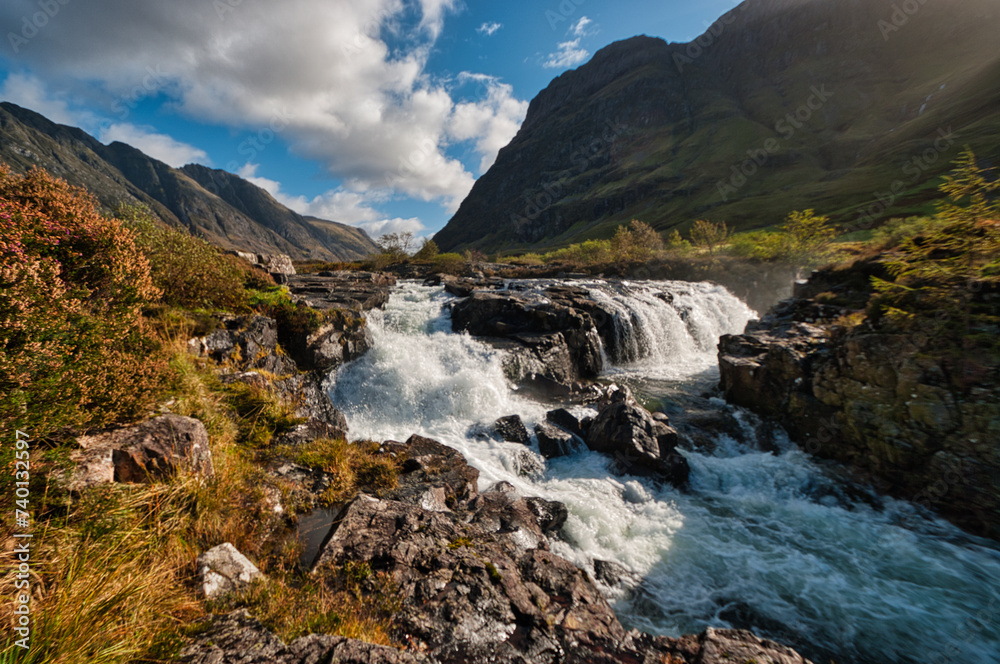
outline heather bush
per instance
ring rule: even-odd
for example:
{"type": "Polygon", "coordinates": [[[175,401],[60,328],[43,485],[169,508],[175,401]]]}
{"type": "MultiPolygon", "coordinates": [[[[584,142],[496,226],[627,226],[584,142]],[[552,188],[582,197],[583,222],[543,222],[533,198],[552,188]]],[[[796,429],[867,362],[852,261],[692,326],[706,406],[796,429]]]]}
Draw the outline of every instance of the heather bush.
{"type": "Polygon", "coordinates": [[[101,216],[95,200],[83,191],[36,169],[21,177],[0,166],[0,331],[0,426],[6,430],[20,428],[40,439],[63,427],[92,427],[139,416],[151,403],[165,371],[157,342],[142,319],[141,308],[160,295],[150,276],[150,265],[136,244],[132,232],[117,221],[101,216]]]}
{"type": "Polygon", "coordinates": [[[154,217],[148,209],[142,206],[126,205],[119,208],[116,214],[135,234],[137,243],[150,262],[152,280],[162,293],[161,299],[164,304],[192,308],[221,309],[239,312],[247,308],[245,286],[248,282],[257,287],[274,282],[269,276],[253,268],[240,258],[223,253],[220,249],[182,230],[171,228],[154,217]]]}

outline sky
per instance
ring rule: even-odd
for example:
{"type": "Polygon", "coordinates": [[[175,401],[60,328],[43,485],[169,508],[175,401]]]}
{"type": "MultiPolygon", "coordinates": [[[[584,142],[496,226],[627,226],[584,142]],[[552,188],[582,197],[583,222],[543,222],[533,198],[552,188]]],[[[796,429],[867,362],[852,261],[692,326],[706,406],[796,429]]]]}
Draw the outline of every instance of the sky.
{"type": "Polygon", "coordinates": [[[0,14],[0,99],[34,110],[59,123],[80,127],[105,143],[123,141],[173,166],[196,163],[233,172],[249,179],[298,212],[359,226],[372,236],[405,231],[428,237],[445,225],[474,184],[518,131],[531,99],[561,73],[579,67],[604,45],[640,34],[686,43],[703,33],[711,23],[738,4],[737,0],[524,0],[476,3],[454,0],[2,0],[0,14]]]}

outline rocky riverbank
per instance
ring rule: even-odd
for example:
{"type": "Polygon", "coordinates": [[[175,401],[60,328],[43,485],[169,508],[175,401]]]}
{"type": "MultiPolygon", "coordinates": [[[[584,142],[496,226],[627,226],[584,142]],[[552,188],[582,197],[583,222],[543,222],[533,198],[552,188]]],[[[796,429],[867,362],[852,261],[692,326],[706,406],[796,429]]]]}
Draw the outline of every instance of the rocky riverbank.
{"type": "MultiPolygon", "coordinates": [[[[589,574],[551,551],[550,540],[558,538],[567,510],[559,503],[521,494],[502,481],[480,492],[478,472],[457,451],[416,434],[404,442],[382,441],[375,456],[394,472],[394,480],[331,507],[331,525],[308,571],[317,580],[356,565],[390,581],[398,605],[391,622],[398,649],[318,633],[285,643],[245,609],[213,615],[184,648],[180,660],[194,664],[361,662],[448,664],[464,662],[702,664],[759,661],[800,664],[806,661],[794,651],[745,631],[709,629],[701,634],[672,639],[625,630],[589,574]]],[[[625,390],[585,388],[586,379],[599,371],[601,327],[592,316],[596,303],[572,289],[549,288],[544,306],[513,291],[506,294],[468,292],[468,299],[456,305],[456,323],[523,346],[543,372],[573,371],[575,393],[598,402],[598,416],[580,421],[562,409],[553,411],[535,434],[548,442],[549,457],[564,454],[581,444],[614,456],[626,471],[653,474],[682,486],[689,470],[675,450],[679,438],[664,415],[646,412],[625,390]],[[544,343],[561,349],[556,363],[537,350],[544,343]]],[[[347,437],[349,424],[321,387],[326,372],[368,350],[363,313],[353,314],[386,299],[392,280],[376,275],[345,278],[330,274],[290,283],[295,298],[333,314],[319,327],[295,339],[295,328],[261,315],[223,318],[213,333],[190,340],[188,350],[216,366],[223,384],[242,384],[276,398],[290,408],[298,423],[267,443],[287,451],[322,438],[347,437]]],[[[198,419],[165,414],[144,424],[81,443],[80,471],[69,478],[75,494],[106,482],[156,482],[187,467],[209,479],[213,473],[206,434],[198,419]]],[[[278,455],[262,466],[258,490],[266,504],[256,538],[284,531],[326,499],[338,479],[326,471],[278,455]]],[[[221,542],[197,561],[206,596],[215,600],[244,592],[263,577],[255,564],[230,545],[221,542]]],[[[495,435],[524,442],[529,434],[517,418],[497,423],[495,435]]],[[[595,567],[611,571],[611,562],[595,567]]]]}
{"type": "MultiPolygon", "coordinates": [[[[759,322],[751,323],[743,335],[723,337],[719,346],[721,385],[727,400],[779,421],[809,453],[847,463],[882,492],[924,504],[971,532],[1000,540],[1000,458],[996,441],[1000,440],[1000,360],[995,353],[966,351],[953,339],[943,340],[921,332],[904,333],[881,326],[866,309],[872,295],[870,276],[886,276],[883,264],[869,260],[845,269],[822,271],[798,286],[795,297],[779,304],[759,322]]],[[[1000,295],[990,288],[976,289],[974,305],[1000,313],[1000,295]]]]}

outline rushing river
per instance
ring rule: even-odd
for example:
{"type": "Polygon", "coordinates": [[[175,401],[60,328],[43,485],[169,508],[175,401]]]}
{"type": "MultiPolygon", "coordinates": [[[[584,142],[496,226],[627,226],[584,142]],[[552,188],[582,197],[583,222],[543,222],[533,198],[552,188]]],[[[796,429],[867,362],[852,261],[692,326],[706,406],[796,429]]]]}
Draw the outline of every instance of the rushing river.
{"type": "Polygon", "coordinates": [[[522,493],[565,502],[571,516],[553,550],[593,573],[595,560],[615,561],[630,571],[625,586],[606,590],[625,626],[671,636],[700,631],[707,626],[748,628],[794,646],[820,664],[944,663],[983,664],[1000,662],[1000,552],[992,543],[976,539],[902,501],[866,498],[863,491],[845,490],[824,465],[812,461],[778,432],[764,440],[755,440],[753,415],[698,396],[717,379],[715,344],[721,334],[740,332],[754,313],[720,286],[665,282],[619,285],[577,281],[616,313],[617,344],[608,354],[607,379],[631,384],[642,395],[682,408],[687,396],[729,411],[746,428],[746,436],[714,435],[713,446],[684,452],[691,467],[691,491],[683,492],[638,478],[613,474],[606,457],[587,451],[547,462],[543,473],[521,474],[523,446],[485,439],[474,432],[502,416],[519,413],[530,430],[550,408],[519,395],[505,378],[500,353],[470,337],[452,333],[447,305],[454,300],[440,288],[403,283],[384,310],[369,315],[375,345],[365,357],[340,369],[330,380],[330,396],[347,417],[353,438],[404,440],[416,432],[457,448],[481,473],[481,489],[503,479],[522,493]]]}

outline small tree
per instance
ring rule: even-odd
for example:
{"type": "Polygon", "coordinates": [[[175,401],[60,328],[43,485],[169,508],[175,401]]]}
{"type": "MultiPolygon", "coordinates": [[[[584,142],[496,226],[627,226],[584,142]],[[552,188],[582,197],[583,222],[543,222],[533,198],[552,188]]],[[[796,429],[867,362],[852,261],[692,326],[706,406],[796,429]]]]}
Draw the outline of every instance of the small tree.
{"type": "Polygon", "coordinates": [[[426,238],[421,247],[414,256],[414,260],[421,261],[430,261],[440,253],[438,245],[431,238],[426,238]]]}
{"type": "Polygon", "coordinates": [[[830,243],[836,235],[836,230],[829,222],[829,217],[815,215],[814,209],[808,209],[804,211],[795,211],[789,214],[781,230],[789,234],[791,241],[791,251],[794,257],[804,258],[813,262],[820,262],[827,254],[830,243]]]}
{"type": "Polygon", "coordinates": [[[663,241],[659,234],[647,223],[634,219],[626,226],[621,226],[617,228],[614,236],[611,241],[611,250],[615,259],[621,261],[648,260],[657,252],[662,251],[664,246],[663,241]]]}
{"type": "Polygon", "coordinates": [[[413,232],[405,231],[403,232],[385,234],[381,236],[375,241],[384,254],[389,254],[395,257],[404,258],[409,256],[414,240],[413,232]]]}
{"type": "Polygon", "coordinates": [[[696,220],[690,231],[691,242],[696,246],[706,248],[711,256],[714,256],[714,249],[725,243],[729,236],[730,232],[725,222],[720,222],[716,223],[706,220],[696,220]]]}
{"type": "Polygon", "coordinates": [[[1000,181],[988,177],[989,171],[978,167],[974,153],[967,147],[956,163],[956,167],[939,188],[948,197],[938,205],[938,218],[943,224],[930,227],[926,232],[906,238],[896,250],[896,258],[886,264],[893,281],[873,278],[873,284],[880,295],[876,303],[879,310],[898,323],[921,322],[921,329],[933,333],[969,333],[974,317],[973,306],[978,286],[985,281],[996,281],[1000,275],[1000,205],[992,197],[1000,188],[1000,181]]]}

